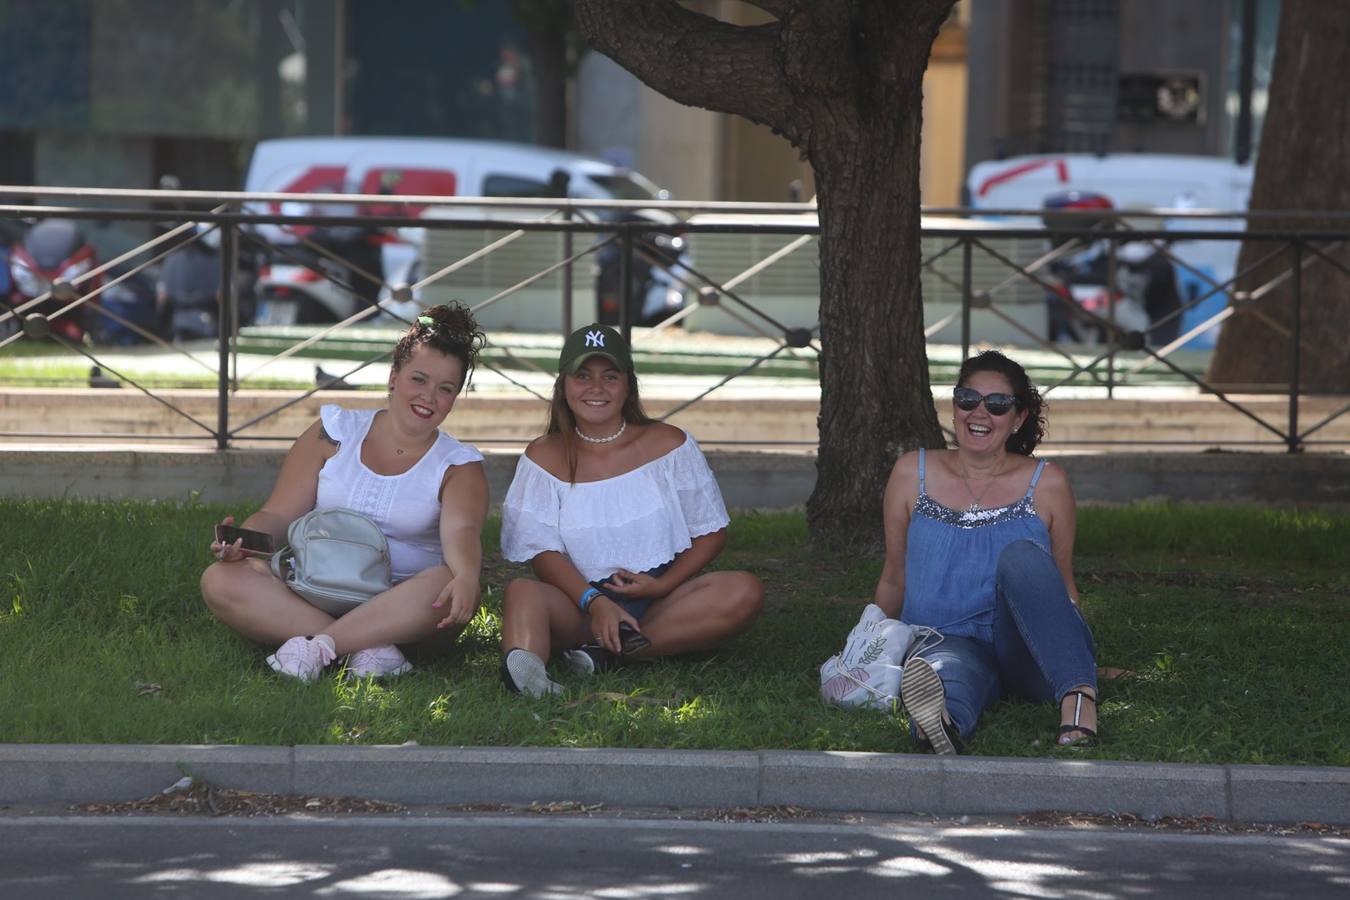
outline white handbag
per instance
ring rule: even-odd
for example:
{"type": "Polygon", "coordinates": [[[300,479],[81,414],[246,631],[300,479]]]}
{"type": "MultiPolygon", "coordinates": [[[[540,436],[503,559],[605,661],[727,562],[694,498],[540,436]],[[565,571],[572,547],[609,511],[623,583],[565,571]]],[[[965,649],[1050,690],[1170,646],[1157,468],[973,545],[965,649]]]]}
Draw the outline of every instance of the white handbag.
{"type": "Polygon", "coordinates": [[[272,571],[293,591],[321,610],[339,617],[374,596],[392,587],[391,561],[387,540],[377,524],[366,516],[348,509],[331,508],[311,511],[293,522],[288,529],[289,546],[277,552],[271,560],[272,571]]]}

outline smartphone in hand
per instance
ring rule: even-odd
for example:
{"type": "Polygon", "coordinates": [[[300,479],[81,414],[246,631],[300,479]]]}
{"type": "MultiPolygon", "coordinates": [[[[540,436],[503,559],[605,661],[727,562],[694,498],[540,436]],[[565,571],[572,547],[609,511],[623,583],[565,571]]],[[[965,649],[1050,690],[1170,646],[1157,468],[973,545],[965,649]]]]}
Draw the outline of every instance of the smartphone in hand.
{"type": "Polygon", "coordinates": [[[635,629],[626,622],[619,622],[619,634],[621,650],[624,655],[635,653],[650,645],[650,640],[639,631],[635,629]]]}
{"type": "Polygon", "coordinates": [[[229,545],[242,538],[241,551],[245,556],[262,557],[271,557],[274,552],[274,542],[271,534],[264,532],[230,525],[219,524],[215,525],[215,537],[218,542],[229,545]]]}

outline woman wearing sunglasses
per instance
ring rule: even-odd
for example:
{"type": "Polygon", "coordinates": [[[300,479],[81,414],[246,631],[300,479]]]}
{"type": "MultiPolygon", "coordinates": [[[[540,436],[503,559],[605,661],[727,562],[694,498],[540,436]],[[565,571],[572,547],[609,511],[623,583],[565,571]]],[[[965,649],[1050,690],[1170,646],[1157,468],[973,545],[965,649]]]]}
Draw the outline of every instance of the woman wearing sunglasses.
{"type": "Polygon", "coordinates": [[[1079,611],[1071,561],[1076,519],[1075,501],[1067,477],[1058,466],[1030,456],[1044,434],[1043,401],[1022,367],[997,351],[986,351],[964,362],[952,397],[956,450],[912,451],[896,461],[884,497],[886,557],[874,600],[889,616],[938,630],[943,640],[918,651],[902,668],[901,693],[913,734],[924,748],[950,755],[971,735],[984,708],[1004,695],[1059,704],[1061,725],[1057,741],[1062,746],[1096,741],[1096,670],[1093,639],[1079,611]]]}

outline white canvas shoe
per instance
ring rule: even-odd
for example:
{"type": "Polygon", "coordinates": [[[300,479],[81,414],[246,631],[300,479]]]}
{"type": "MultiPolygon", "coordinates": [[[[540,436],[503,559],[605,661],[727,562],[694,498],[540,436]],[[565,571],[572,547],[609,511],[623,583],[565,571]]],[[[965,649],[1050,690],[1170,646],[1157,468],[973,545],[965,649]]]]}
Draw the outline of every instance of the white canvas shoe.
{"type": "Polygon", "coordinates": [[[362,679],[371,677],[375,678],[394,677],[407,673],[413,669],[412,665],[397,647],[391,644],[363,649],[350,654],[347,660],[347,677],[362,679]]]}
{"type": "Polygon", "coordinates": [[[323,642],[307,636],[291,638],[280,646],[275,653],[267,657],[266,662],[276,672],[306,682],[313,682],[317,680],[324,669],[337,658],[332,648],[323,642]]]}

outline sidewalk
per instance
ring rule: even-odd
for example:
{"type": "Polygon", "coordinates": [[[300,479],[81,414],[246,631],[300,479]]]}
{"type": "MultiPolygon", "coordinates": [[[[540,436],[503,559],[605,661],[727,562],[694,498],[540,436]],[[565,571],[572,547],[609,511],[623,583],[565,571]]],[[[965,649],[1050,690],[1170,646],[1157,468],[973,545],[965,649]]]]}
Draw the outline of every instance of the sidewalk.
{"type": "Polygon", "coordinates": [[[1220,766],[1121,762],[926,756],[907,754],[788,751],[683,751],[599,749],[317,746],[277,747],[87,745],[0,745],[0,804],[116,802],[147,797],[163,790],[187,773],[223,788],[306,796],[349,796],[421,805],[528,804],[567,801],[616,807],[709,808],[783,806],[834,812],[920,813],[943,816],[1011,814],[1053,810],[1089,814],[1130,814],[1149,819],[1165,816],[1210,817],[1221,821],[1350,823],[1350,769],[1317,767],[1220,766]]]}

